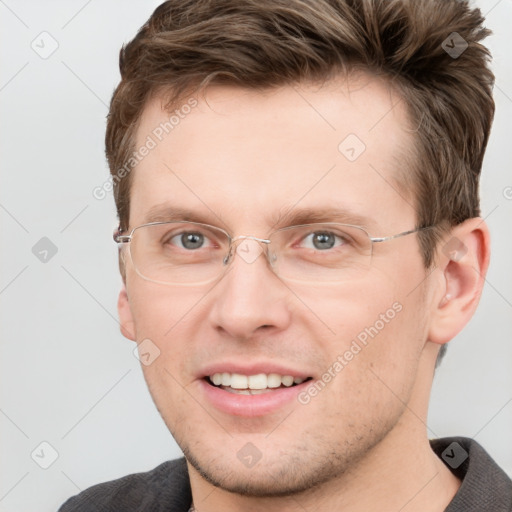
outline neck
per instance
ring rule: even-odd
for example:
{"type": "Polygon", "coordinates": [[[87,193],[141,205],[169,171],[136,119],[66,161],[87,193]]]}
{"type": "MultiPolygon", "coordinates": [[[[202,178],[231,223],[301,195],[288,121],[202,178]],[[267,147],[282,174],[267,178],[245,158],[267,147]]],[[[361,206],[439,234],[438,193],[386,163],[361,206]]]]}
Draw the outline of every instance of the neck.
{"type": "Polygon", "coordinates": [[[430,448],[427,434],[426,421],[428,398],[430,387],[425,385],[425,379],[432,380],[433,366],[438,347],[427,345],[415,388],[401,418],[387,436],[346,472],[317,487],[293,496],[265,498],[238,495],[213,486],[202,478],[192,466],[188,464],[194,504],[197,512],[234,512],[240,510],[251,512],[263,511],[268,512],[302,512],[306,510],[326,511],[339,510],[345,512],[380,512],[384,510],[396,510],[402,512],[442,512],[453,498],[461,483],[446,467],[430,448]]]}

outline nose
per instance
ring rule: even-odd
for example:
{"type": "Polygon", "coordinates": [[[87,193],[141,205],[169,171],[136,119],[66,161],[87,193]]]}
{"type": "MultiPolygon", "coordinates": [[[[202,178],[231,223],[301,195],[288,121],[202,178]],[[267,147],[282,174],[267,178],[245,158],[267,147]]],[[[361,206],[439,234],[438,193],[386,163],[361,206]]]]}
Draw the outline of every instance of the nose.
{"type": "MultiPolygon", "coordinates": [[[[235,237],[231,242],[230,250],[223,262],[226,265],[232,261],[234,255],[238,254],[246,263],[250,263],[258,257],[262,251],[262,244],[270,244],[270,240],[258,238],[253,236],[244,236],[235,237]]],[[[268,254],[268,249],[265,248],[264,254],[268,254]]]]}
{"type": "Polygon", "coordinates": [[[274,330],[276,332],[287,328],[291,321],[291,294],[287,288],[272,270],[267,259],[263,244],[264,240],[253,237],[239,237],[230,254],[228,271],[214,288],[215,292],[212,297],[212,307],[210,313],[210,320],[214,328],[238,340],[249,340],[264,331],[274,330]]]}

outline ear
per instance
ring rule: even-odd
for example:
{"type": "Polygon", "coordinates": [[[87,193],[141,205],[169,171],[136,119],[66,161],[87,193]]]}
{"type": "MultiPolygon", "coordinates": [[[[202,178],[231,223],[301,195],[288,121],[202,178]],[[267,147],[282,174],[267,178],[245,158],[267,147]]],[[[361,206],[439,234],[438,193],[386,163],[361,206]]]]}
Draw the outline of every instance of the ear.
{"type": "Polygon", "coordinates": [[[490,239],[488,227],[482,218],[472,218],[453,228],[448,236],[440,243],[437,267],[442,271],[442,281],[433,301],[431,320],[428,340],[441,345],[446,343],[455,337],[469,321],[477,307],[485,281],[485,276],[488,268],[490,256],[490,239]]]}
{"type": "Polygon", "coordinates": [[[133,319],[128,296],[126,289],[125,284],[123,283],[118,299],[118,313],[120,321],[120,326],[121,332],[124,336],[132,341],[136,341],[135,330],[135,325],[133,319]]]}

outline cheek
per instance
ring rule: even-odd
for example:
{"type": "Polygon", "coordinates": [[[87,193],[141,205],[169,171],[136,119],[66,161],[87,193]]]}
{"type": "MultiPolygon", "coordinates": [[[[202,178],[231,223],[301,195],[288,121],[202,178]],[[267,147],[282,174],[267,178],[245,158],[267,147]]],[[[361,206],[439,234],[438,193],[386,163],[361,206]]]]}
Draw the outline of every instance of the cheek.
{"type": "Polygon", "coordinates": [[[420,355],[424,343],[421,334],[423,320],[418,314],[417,296],[402,297],[397,288],[386,287],[377,289],[375,282],[371,287],[360,287],[350,300],[337,301],[338,308],[334,308],[335,300],[326,300],[324,312],[328,311],[335,334],[322,340],[327,366],[319,380],[326,383],[325,392],[322,383],[318,384],[318,393],[303,397],[305,403],[309,397],[316,416],[323,418],[325,429],[339,432],[341,424],[349,435],[359,436],[361,431],[375,432],[386,431],[395,423],[409,401],[413,392],[420,355]]]}
{"type": "Polygon", "coordinates": [[[327,340],[335,341],[342,348],[353,339],[358,337],[362,341],[370,335],[367,330],[373,333],[375,324],[378,331],[389,330],[389,326],[400,316],[399,311],[402,307],[403,300],[396,285],[388,280],[380,281],[373,279],[367,279],[354,282],[341,283],[335,286],[327,286],[313,290],[305,288],[293,288],[293,292],[307,308],[303,310],[305,316],[310,317],[309,327],[319,333],[323,323],[323,337],[327,340]]]}
{"type": "Polygon", "coordinates": [[[173,336],[174,331],[180,328],[180,324],[186,324],[201,311],[201,303],[208,291],[200,288],[182,288],[159,284],[146,281],[131,273],[128,279],[127,286],[129,291],[130,305],[137,332],[137,340],[152,335],[159,340],[164,340],[173,336]]]}
{"type": "MultiPolygon", "coordinates": [[[[356,286],[325,289],[322,295],[311,296],[302,295],[305,303],[314,304],[315,311],[331,333],[317,337],[317,350],[324,350],[327,372],[344,375],[338,385],[358,382],[357,386],[364,386],[371,381],[375,382],[380,376],[393,389],[401,393],[414,380],[414,372],[426,339],[427,327],[426,316],[424,312],[423,288],[420,286],[412,292],[410,284],[416,277],[406,276],[402,279],[389,280],[389,276],[378,275],[366,280],[358,282],[356,286]]],[[[310,326],[320,333],[317,320],[316,327],[310,326]]]]}
{"type": "Polygon", "coordinates": [[[130,304],[135,326],[137,343],[147,343],[155,346],[155,351],[159,355],[150,366],[142,366],[148,382],[157,378],[169,379],[171,374],[176,377],[180,376],[179,382],[186,386],[189,376],[185,370],[194,345],[194,340],[200,338],[199,330],[205,323],[205,296],[209,290],[191,289],[181,290],[177,288],[145,282],[139,279],[132,282],[130,304]],[[170,375],[164,375],[167,371],[170,375]]]}
{"type": "Polygon", "coordinates": [[[151,355],[150,361],[145,361],[139,348],[139,356],[142,363],[141,367],[150,393],[156,406],[170,430],[174,433],[175,425],[185,421],[187,412],[198,406],[185,391],[194,378],[189,369],[189,363],[193,350],[194,340],[200,338],[197,329],[203,322],[204,307],[202,302],[205,292],[188,290],[184,293],[168,287],[144,282],[138,282],[131,295],[137,298],[131,302],[132,312],[135,321],[137,341],[141,347],[147,346],[151,355]]]}

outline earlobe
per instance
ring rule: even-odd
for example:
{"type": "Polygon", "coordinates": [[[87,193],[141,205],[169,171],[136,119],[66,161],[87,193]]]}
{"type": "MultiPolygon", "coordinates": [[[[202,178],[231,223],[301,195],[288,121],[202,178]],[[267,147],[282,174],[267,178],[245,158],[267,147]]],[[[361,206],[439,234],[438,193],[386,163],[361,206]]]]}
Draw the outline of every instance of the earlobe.
{"type": "Polygon", "coordinates": [[[439,248],[438,261],[438,268],[442,272],[444,289],[440,289],[441,297],[437,296],[432,306],[432,312],[428,340],[438,344],[445,344],[456,336],[470,320],[478,304],[484,283],[490,256],[490,242],[488,229],[484,221],[479,218],[472,218],[455,227],[439,248]]]}
{"type": "Polygon", "coordinates": [[[131,311],[128,295],[126,289],[125,284],[123,284],[118,298],[118,312],[120,323],[120,329],[122,334],[127,338],[132,341],[136,341],[135,326],[131,311]]]}

